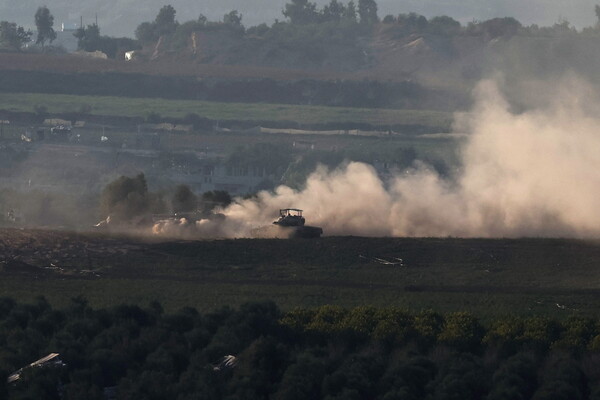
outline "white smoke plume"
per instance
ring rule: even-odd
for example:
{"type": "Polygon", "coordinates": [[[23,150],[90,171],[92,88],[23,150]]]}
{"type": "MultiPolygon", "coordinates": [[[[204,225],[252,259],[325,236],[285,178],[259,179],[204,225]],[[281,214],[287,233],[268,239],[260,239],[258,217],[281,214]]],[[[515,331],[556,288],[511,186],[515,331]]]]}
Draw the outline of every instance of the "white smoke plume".
{"type": "Polygon", "coordinates": [[[455,131],[469,133],[469,139],[462,151],[462,173],[450,183],[425,166],[417,166],[411,173],[398,176],[390,182],[382,182],[372,167],[361,163],[350,163],[343,168],[331,172],[321,167],[309,177],[304,190],[296,191],[284,186],[277,188],[274,193],[261,192],[255,200],[242,200],[222,211],[227,218],[223,224],[211,224],[210,229],[201,231],[223,237],[248,237],[252,228],[273,222],[279,208],[296,207],[304,209],[308,225],[322,226],[325,235],[397,236],[515,237],[530,236],[555,237],[600,237],[600,117],[591,114],[583,100],[588,98],[575,89],[569,80],[569,90],[556,89],[556,98],[543,108],[518,114],[513,113],[494,82],[485,80],[476,90],[476,106],[472,112],[456,117],[455,131]]]}

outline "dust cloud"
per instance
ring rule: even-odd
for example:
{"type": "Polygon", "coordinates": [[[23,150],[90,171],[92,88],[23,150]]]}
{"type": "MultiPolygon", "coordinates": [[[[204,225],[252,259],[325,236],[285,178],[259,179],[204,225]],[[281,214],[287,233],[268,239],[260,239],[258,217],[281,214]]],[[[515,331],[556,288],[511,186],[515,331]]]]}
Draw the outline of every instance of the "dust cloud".
{"type": "Polygon", "coordinates": [[[261,192],[256,199],[241,200],[221,211],[227,219],[218,224],[200,220],[198,227],[203,236],[241,237],[250,236],[252,228],[273,222],[279,208],[298,207],[305,209],[307,224],[323,227],[324,235],[463,237],[600,237],[600,117],[594,116],[590,93],[575,88],[585,86],[571,79],[556,89],[554,97],[543,107],[519,113],[514,112],[503,96],[496,81],[483,81],[475,91],[476,105],[471,112],[456,116],[455,131],[468,133],[469,138],[462,151],[462,170],[454,180],[445,180],[423,163],[385,183],[370,165],[352,162],[337,170],[318,169],[309,177],[303,190],[297,191],[281,185],[273,192],[261,192]]]}

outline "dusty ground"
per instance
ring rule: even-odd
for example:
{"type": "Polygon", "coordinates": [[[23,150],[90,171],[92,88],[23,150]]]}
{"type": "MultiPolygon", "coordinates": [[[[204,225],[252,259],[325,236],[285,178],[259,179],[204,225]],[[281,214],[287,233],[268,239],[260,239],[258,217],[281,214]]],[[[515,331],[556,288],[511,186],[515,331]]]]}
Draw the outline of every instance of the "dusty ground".
{"type": "Polygon", "coordinates": [[[87,296],[92,303],[104,306],[122,302],[143,303],[158,300],[170,308],[190,305],[204,310],[251,301],[271,299],[286,308],[334,303],[350,307],[361,304],[394,305],[415,309],[432,308],[444,311],[467,310],[486,316],[509,313],[576,314],[595,314],[600,304],[600,242],[555,239],[487,240],[335,237],[312,240],[221,240],[187,241],[40,230],[0,229],[0,294],[25,300],[43,295],[59,305],[78,295],[87,296]]]}

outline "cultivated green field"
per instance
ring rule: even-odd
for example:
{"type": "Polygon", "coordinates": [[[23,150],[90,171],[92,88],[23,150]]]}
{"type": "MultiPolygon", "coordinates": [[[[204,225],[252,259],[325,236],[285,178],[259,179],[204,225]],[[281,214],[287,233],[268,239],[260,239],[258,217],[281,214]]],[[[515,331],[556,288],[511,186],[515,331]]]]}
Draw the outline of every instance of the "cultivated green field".
{"type": "Polygon", "coordinates": [[[206,118],[223,121],[234,120],[257,121],[287,121],[305,124],[334,123],[365,123],[379,126],[392,125],[419,125],[425,127],[438,128],[442,131],[447,131],[452,121],[451,113],[435,111],[376,109],[334,107],[252,103],[225,103],[201,101],[99,96],[88,96],[30,93],[0,93],[0,109],[21,112],[33,112],[35,106],[44,106],[50,114],[78,111],[84,104],[92,107],[91,114],[136,117],[145,117],[150,113],[157,113],[164,117],[180,118],[192,112],[206,118]]]}
{"type": "Polygon", "coordinates": [[[551,239],[492,240],[331,237],[318,240],[257,240],[163,241],[46,231],[0,230],[0,245],[4,257],[0,274],[0,293],[26,302],[42,294],[57,306],[65,305],[72,296],[83,295],[95,306],[104,307],[122,303],[146,305],[155,299],[171,310],[190,305],[204,311],[259,300],[273,300],[284,309],[334,304],[349,307],[364,305],[404,307],[411,310],[433,309],[440,312],[469,311],[484,319],[500,315],[547,315],[560,318],[575,315],[600,316],[600,242],[551,239]]]}

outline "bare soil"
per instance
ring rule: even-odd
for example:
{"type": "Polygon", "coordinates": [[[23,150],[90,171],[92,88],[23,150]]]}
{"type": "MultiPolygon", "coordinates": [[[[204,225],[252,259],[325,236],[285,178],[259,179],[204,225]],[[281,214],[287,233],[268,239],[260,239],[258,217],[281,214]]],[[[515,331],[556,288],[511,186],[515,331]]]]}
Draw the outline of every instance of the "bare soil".
{"type": "Polygon", "coordinates": [[[554,239],[468,239],[327,237],[315,240],[250,239],[187,241],[148,237],[24,229],[0,229],[0,289],[3,294],[25,300],[41,294],[60,304],[75,295],[89,296],[93,303],[104,306],[121,302],[147,302],[157,298],[168,307],[191,305],[205,310],[257,300],[272,299],[285,308],[331,304],[350,306],[363,304],[404,306],[418,309],[465,310],[488,316],[506,313],[585,314],[595,313],[600,304],[600,242],[554,239]]]}

